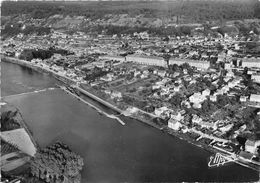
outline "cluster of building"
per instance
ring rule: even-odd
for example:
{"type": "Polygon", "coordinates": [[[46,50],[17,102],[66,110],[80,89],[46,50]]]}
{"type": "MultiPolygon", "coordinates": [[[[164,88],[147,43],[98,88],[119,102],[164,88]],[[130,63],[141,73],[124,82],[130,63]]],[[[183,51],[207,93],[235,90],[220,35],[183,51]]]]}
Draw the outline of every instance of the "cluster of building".
{"type": "MultiPolygon", "coordinates": [[[[211,38],[199,36],[189,37],[190,36],[171,38],[167,41],[157,37],[152,37],[144,33],[136,33],[132,35],[110,36],[104,35],[94,36],[79,32],[70,35],[63,32],[54,31],[48,36],[31,36],[28,40],[21,35],[15,38],[5,40],[1,46],[1,54],[16,57],[25,49],[46,49],[54,45],[74,53],[74,55],[66,55],[54,54],[51,58],[43,60],[39,59],[30,60],[32,64],[71,79],[80,84],[85,84],[91,87],[96,86],[106,97],[115,102],[131,105],[123,100],[125,96],[134,98],[139,101],[138,106],[133,106],[160,118],[167,119],[168,128],[178,131],[196,133],[200,135],[219,142],[226,142],[225,136],[235,125],[234,121],[228,117],[219,118],[215,117],[222,109],[219,105],[215,111],[210,111],[207,115],[203,114],[204,106],[207,101],[211,105],[217,106],[219,95],[229,98],[240,97],[236,103],[242,108],[249,106],[258,109],[260,105],[260,87],[255,88],[253,93],[244,82],[243,74],[247,75],[253,83],[259,86],[260,80],[260,58],[253,54],[244,53],[244,42],[240,42],[237,38],[225,37],[211,38]],[[191,113],[192,110],[202,111],[202,113],[191,113]],[[145,101],[146,106],[142,106],[141,101],[145,101]],[[179,95],[181,102],[172,103],[178,101],[179,95]],[[177,70],[171,70],[173,66],[177,70]]],[[[257,140],[248,139],[244,149],[250,153],[255,154],[259,145],[257,140]]],[[[233,136],[239,135],[247,130],[243,125],[233,132],[233,136]]]]}

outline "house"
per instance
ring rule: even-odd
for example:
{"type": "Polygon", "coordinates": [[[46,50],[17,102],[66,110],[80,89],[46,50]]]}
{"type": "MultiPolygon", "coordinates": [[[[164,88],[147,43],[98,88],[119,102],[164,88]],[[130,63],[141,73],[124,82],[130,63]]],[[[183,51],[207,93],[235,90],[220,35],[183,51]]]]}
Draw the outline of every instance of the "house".
{"type": "Polygon", "coordinates": [[[161,89],[161,96],[169,94],[169,88],[167,87],[165,87],[161,89]]]}
{"type": "Polygon", "coordinates": [[[100,78],[101,81],[107,81],[108,82],[113,80],[113,78],[111,77],[108,76],[110,75],[107,75],[100,78]]]}
{"type": "Polygon", "coordinates": [[[184,79],[186,81],[191,81],[193,79],[189,76],[185,76],[184,79]]]}
{"type": "Polygon", "coordinates": [[[193,78],[190,82],[190,84],[195,84],[197,81],[194,79],[193,78]]]}
{"type": "Polygon", "coordinates": [[[201,108],[203,106],[199,103],[194,103],[192,106],[197,109],[201,108]]]}
{"type": "Polygon", "coordinates": [[[164,107],[159,108],[155,108],[155,111],[154,112],[156,116],[160,117],[162,114],[163,113],[169,110],[168,108],[164,106],[164,107]]]}
{"type": "Polygon", "coordinates": [[[179,130],[182,126],[182,124],[178,121],[172,118],[170,118],[168,122],[168,127],[174,130],[179,130]]]}
{"type": "Polygon", "coordinates": [[[148,78],[148,75],[142,74],[141,73],[141,77],[140,75],[141,79],[148,78]]]}
{"type": "Polygon", "coordinates": [[[242,61],[242,67],[246,67],[250,68],[255,67],[256,68],[260,68],[260,63],[258,58],[243,58],[242,61]]]}
{"type": "Polygon", "coordinates": [[[191,108],[191,107],[190,103],[186,100],[183,100],[181,103],[182,107],[183,105],[186,106],[187,108],[191,108]]]}
{"type": "Polygon", "coordinates": [[[233,124],[229,124],[227,125],[226,125],[218,129],[222,132],[225,133],[230,130],[233,126],[233,124]]]}
{"type": "Polygon", "coordinates": [[[174,86],[174,91],[177,92],[181,91],[180,90],[180,86],[176,86],[175,88],[174,86]]]}
{"type": "Polygon", "coordinates": [[[109,90],[104,90],[104,93],[110,95],[111,93],[111,91],[109,90]]]}
{"type": "Polygon", "coordinates": [[[111,93],[111,98],[116,98],[121,99],[122,97],[122,93],[117,91],[115,91],[111,93]]]}
{"type": "Polygon", "coordinates": [[[179,72],[175,72],[172,76],[173,78],[179,76],[181,74],[179,72]]]}
{"type": "Polygon", "coordinates": [[[194,123],[198,124],[202,123],[202,119],[197,115],[194,115],[193,113],[192,119],[192,123],[194,123]]]}
{"type": "Polygon", "coordinates": [[[161,88],[161,85],[160,85],[156,84],[158,85],[153,85],[152,88],[152,90],[155,90],[161,88]]]}
{"type": "Polygon", "coordinates": [[[249,70],[247,72],[248,75],[252,75],[255,74],[255,71],[249,70]]]}
{"type": "Polygon", "coordinates": [[[260,83],[260,75],[252,75],[251,78],[254,82],[260,83]]]}
{"type": "Polygon", "coordinates": [[[229,71],[230,71],[231,67],[231,64],[229,63],[225,63],[224,68],[229,71]]]}
{"type": "Polygon", "coordinates": [[[250,97],[250,102],[256,102],[260,103],[260,95],[258,94],[251,94],[250,97]]]}
{"type": "Polygon", "coordinates": [[[201,56],[202,59],[207,59],[209,56],[208,57],[207,53],[202,53],[201,56]]]}
{"type": "Polygon", "coordinates": [[[246,102],[247,100],[247,96],[240,96],[240,102],[246,102]]]}
{"type": "Polygon", "coordinates": [[[92,82],[91,81],[90,86],[92,86],[92,87],[100,84],[100,81],[94,81],[96,82],[92,82]]]}
{"type": "Polygon", "coordinates": [[[203,127],[204,127],[208,129],[213,128],[211,129],[216,130],[217,127],[216,126],[214,123],[202,121],[200,124],[202,128],[203,127]]]}
{"type": "Polygon", "coordinates": [[[195,104],[200,104],[201,103],[206,99],[205,96],[201,95],[198,91],[198,93],[194,93],[193,95],[189,97],[190,102],[194,103],[195,104]]]}
{"type": "Polygon", "coordinates": [[[226,82],[227,82],[231,79],[229,77],[225,77],[224,80],[226,82]]]}
{"type": "Polygon", "coordinates": [[[202,95],[205,96],[209,96],[210,94],[210,90],[208,89],[204,89],[206,90],[202,91],[202,95]]]}
{"type": "Polygon", "coordinates": [[[188,73],[187,69],[183,69],[183,73],[186,75],[188,73]]]}
{"type": "Polygon", "coordinates": [[[141,71],[135,71],[134,73],[134,77],[136,77],[136,76],[141,74],[141,71]]]}
{"type": "Polygon", "coordinates": [[[157,75],[162,76],[160,77],[165,77],[166,73],[166,71],[164,70],[158,70],[157,75]]]}
{"type": "Polygon", "coordinates": [[[226,56],[224,52],[219,54],[218,53],[218,57],[217,62],[219,63],[220,62],[224,62],[226,56]]]}
{"type": "MultiPolygon", "coordinates": [[[[239,129],[234,132],[235,135],[239,135],[241,132],[245,131],[247,127],[245,123],[244,125],[242,125],[239,129]]],[[[236,139],[236,136],[235,137],[236,139]]]]}
{"type": "Polygon", "coordinates": [[[182,112],[178,112],[175,114],[171,114],[171,118],[175,120],[180,121],[184,119],[184,116],[180,113],[182,112]]]}
{"type": "Polygon", "coordinates": [[[245,151],[249,152],[253,154],[255,154],[257,150],[256,144],[255,141],[251,140],[247,140],[245,144],[245,151]]]}
{"type": "Polygon", "coordinates": [[[158,70],[154,70],[153,73],[153,74],[157,74],[158,72],[158,70]]]}
{"type": "Polygon", "coordinates": [[[234,45],[235,49],[235,50],[239,50],[240,48],[239,44],[237,43],[234,45]]]}
{"type": "Polygon", "coordinates": [[[53,54],[52,59],[57,60],[62,58],[62,55],[60,54],[54,53],[54,56],[53,54]]]}
{"type": "Polygon", "coordinates": [[[228,85],[224,85],[226,86],[222,87],[222,91],[225,93],[227,93],[230,89],[228,85]]]}
{"type": "Polygon", "coordinates": [[[143,74],[148,76],[149,75],[149,71],[148,70],[144,70],[143,73],[143,74]]]}

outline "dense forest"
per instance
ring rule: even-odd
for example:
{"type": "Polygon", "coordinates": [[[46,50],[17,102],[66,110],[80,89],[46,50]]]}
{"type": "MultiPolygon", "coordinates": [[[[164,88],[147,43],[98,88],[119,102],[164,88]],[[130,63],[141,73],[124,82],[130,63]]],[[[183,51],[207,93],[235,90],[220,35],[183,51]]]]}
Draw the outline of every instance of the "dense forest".
{"type": "Polygon", "coordinates": [[[30,14],[34,18],[46,18],[52,15],[58,14],[84,16],[87,18],[96,19],[104,17],[107,14],[128,14],[134,16],[141,14],[145,15],[145,17],[150,17],[165,18],[174,16],[178,16],[180,19],[184,17],[184,21],[194,22],[201,22],[209,20],[217,20],[224,19],[228,20],[237,19],[260,18],[260,2],[257,0],[219,0],[213,1],[199,0],[187,1],[178,0],[174,1],[133,1],[135,2],[127,1],[101,1],[95,2],[91,1],[87,2],[44,2],[22,1],[18,2],[4,1],[2,4],[2,15],[5,16],[21,14],[30,14]]]}

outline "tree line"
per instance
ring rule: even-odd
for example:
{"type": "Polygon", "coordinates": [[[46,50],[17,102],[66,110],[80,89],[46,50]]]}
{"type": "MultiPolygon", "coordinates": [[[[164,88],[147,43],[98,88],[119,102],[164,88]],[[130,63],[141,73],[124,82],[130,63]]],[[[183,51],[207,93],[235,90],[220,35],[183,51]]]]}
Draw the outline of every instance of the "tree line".
{"type": "Polygon", "coordinates": [[[33,59],[42,59],[42,60],[51,58],[55,53],[58,54],[64,55],[68,55],[73,54],[67,50],[51,47],[50,48],[46,50],[42,49],[24,49],[21,53],[19,57],[19,59],[30,61],[33,59]]]}

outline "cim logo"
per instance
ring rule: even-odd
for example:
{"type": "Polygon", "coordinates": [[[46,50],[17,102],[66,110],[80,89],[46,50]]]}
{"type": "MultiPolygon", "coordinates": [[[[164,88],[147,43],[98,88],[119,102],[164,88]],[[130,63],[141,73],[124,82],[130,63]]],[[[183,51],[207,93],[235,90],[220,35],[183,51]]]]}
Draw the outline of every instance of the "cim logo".
{"type": "Polygon", "coordinates": [[[211,156],[208,163],[208,167],[217,167],[225,165],[226,163],[233,162],[234,160],[230,158],[228,158],[223,155],[219,153],[215,153],[217,154],[211,156]]]}

